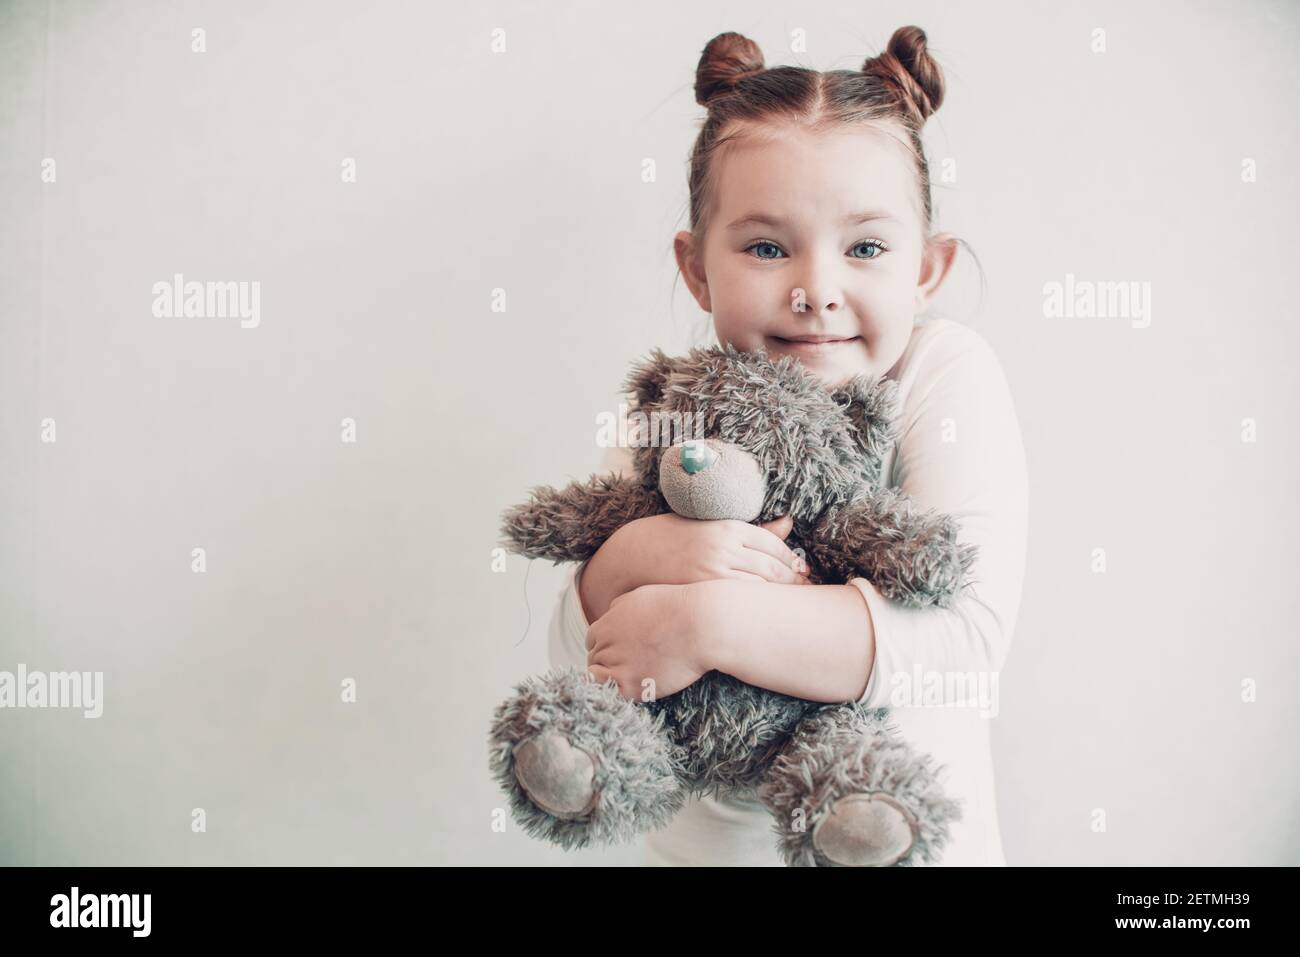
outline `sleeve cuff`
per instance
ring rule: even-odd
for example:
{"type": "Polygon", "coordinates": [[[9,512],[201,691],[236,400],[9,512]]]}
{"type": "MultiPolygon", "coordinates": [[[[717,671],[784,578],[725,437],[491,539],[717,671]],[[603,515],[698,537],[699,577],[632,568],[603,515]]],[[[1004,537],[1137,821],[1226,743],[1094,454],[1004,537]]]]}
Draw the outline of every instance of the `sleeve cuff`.
{"type": "Polygon", "coordinates": [[[578,589],[581,575],[586,562],[576,566],[568,573],[553,616],[549,636],[549,654],[552,667],[574,666],[585,670],[587,662],[587,651],[586,642],[588,626],[578,589]]]}
{"type": "Polygon", "coordinates": [[[873,584],[864,578],[853,578],[848,583],[858,588],[867,605],[872,624],[874,650],[872,668],[866,687],[858,702],[864,706],[874,708],[889,707],[888,687],[884,687],[879,677],[883,670],[881,662],[884,651],[882,639],[888,632],[887,622],[890,613],[887,600],[878,592],[873,584]]]}

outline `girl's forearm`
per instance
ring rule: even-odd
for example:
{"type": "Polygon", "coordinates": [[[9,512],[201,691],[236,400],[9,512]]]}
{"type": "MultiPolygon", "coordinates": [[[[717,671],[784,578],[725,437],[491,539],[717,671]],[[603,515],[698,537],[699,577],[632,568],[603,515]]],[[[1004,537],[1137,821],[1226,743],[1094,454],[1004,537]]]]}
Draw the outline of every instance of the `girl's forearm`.
{"type": "Polygon", "coordinates": [[[870,612],[862,595],[853,585],[792,585],[736,580],[716,580],[688,585],[702,631],[701,641],[711,667],[762,688],[813,701],[834,702],[859,700],[865,691],[874,661],[875,640],[870,612]]]}
{"type": "Polygon", "coordinates": [[[579,600],[588,623],[594,622],[604,615],[613,600],[635,586],[623,573],[629,564],[620,553],[621,540],[616,531],[596,552],[583,567],[578,579],[579,600]]]}

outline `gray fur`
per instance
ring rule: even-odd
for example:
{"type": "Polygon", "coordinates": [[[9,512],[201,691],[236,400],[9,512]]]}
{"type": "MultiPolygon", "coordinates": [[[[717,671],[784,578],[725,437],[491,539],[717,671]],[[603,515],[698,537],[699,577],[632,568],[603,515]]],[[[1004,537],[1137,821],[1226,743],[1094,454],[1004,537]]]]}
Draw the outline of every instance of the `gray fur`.
{"type": "Polygon", "coordinates": [[[590,558],[618,528],[637,519],[670,511],[658,488],[630,478],[595,475],[585,482],[574,481],[562,489],[540,486],[532,490],[530,503],[510,508],[503,514],[501,547],[529,558],[544,558],[556,562],[582,562],[590,558]]]}
{"type": "MultiPolygon", "coordinates": [[[[599,686],[571,667],[526,681],[497,710],[490,735],[493,775],[510,797],[512,810],[527,832],[567,847],[624,842],[669,822],[689,794],[708,793],[759,801],[772,812],[778,851],[791,866],[829,866],[812,841],[812,831],[841,796],[879,792],[906,807],[918,822],[916,841],[895,867],[938,860],[961,804],[945,795],[931,761],[886,726],[887,712],[852,703],[811,702],[755,687],[715,670],[673,696],[643,703],[625,701],[612,681],[599,686]],[[556,730],[596,760],[596,806],[585,818],[561,820],[535,805],[519,785],[513,764],[513,747],[547,730],[556,730]]],[[[670,510],[669,501],[702,503],[700,515],[750,509],[752,493],[726,492],[725,484],[753,471],[766,477],[766,492],[755,523],[790,514],[795,518],[790,547],[803,547],[814,583],[842,584],[855,577],[867,578],[887,597],[912,607],[951,606],[976,555],[974,546],[959,544],[957,523],[949,516],[922,511],[897,490],[881,487],[883,459],[895,441],[896,387],[892,381],[864,375],[828,390],[794,358],[743,352],[727,346],[694,349],[677,359],[656,350],[624,380],[640,411],[698,416],[710,445],[723,453],[701,471],[685,475],[678,451],[666,462],[664,447],[634,447],[632,478],[597,477],[559,489],[534,488],[529,503],[506,510],[502,520],[503,544],[513,552],[558,561],[585,561],[626,522],[670,510]]]]}
{"type": "Polygon", "coordinates": [[[883,488],[839,510],[825,515],[807,541],[808,559],[828,581],[847,581],[856,576],[868,579],[886,597],[912,607],[951,606],[978,552],[975,546],[958,544],[958,524],[951,517],[930,512],[921,514],[900,490],[883,488]]]}
{"type": "Polygon", "coordinates": [[[545,838],[567,849],[580,849],[590,844],[625,843],[647,830],[657,829],[668,823],[685,802],[686,795],[679,782],[685,752],[663,733],[662,721],[621,696],[612,680],[602,687],[573,667],[523,681],[497,709],[491,729],[490,771],[509,797],[513,815],[529,836],[545,838]],[[562,820],[541,810],[529,799],[514,776],[513,746],[551,729],[567,735],[573,743],[599,758],[594,782],[600,796],[589,821],[562,820]]]}
{"type": "Polygon", "coordinates": [[[937,782],[938,770],[928,755],[922,755],[887,725],[887,710],[831,706],[805,719],[793,732],[789,746],[776,759],[759,797],[775,816],[773,830],[784,858],[792,866],[824,866],[828,865],[807,838],[837,798],[855,793],[884,792],[911,808],[920,825],[918,838],[911,852],[894,866],[914,866],[920,862],[937,863],[947,842],[949,825],[961,817],[960,802],[945,796],[937,782]],[[796,808],[802,813],[803,832],[790,825],[796,818],[796,808]]]}

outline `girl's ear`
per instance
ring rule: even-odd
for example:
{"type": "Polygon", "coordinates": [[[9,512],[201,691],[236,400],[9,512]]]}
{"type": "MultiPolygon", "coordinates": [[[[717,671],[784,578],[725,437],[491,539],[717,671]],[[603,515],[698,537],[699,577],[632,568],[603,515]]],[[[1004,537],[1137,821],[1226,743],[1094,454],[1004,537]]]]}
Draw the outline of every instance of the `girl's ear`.
{"type": "Polygon", "coordinates": [[[952,268],[958,251],[959,241],[949,233],[939,233],[925,244],[915,297],[915,311],[921,313],[936,295],[952,268]]]}
{"type": "Polygon", "coordinates": [[[650,354],[649,358],[635,365],[625,380],[623,391],[633,393],[636,399],[638,408],[646,408],[657,404],[661,398],[666,380],[676,366],[676,360],[664,353],[661,349],[655,348],[650,354]]]}
{"type": "Polygon", "coordinates": [[[833,390],[831,395],[844,409],[853,426],[857,441],[864,454],[878,469],[898,436],[896,431],[897,383],[893,380],[864,373],[853,377],[833,390]]]}
{"type": "Polygon", "coordinates": [[[702,258],[694,238],[690,231],[683,230],[678,233],[674,240],[674,251],[680,272],[687,284],[689,290],[703,311],[712,313],[711,301],[706,275],[701,267],[702,258]]]}

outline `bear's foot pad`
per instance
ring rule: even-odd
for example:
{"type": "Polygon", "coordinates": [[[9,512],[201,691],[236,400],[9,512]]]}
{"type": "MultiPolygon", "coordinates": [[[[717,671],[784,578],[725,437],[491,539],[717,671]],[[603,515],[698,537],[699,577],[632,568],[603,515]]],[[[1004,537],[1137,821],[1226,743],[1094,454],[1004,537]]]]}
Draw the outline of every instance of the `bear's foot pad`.
{"type": "Polygon", "coordinates": [[[919,825],[913,813],[889,795],[875,793],[846,795],[833,804],[831,812],[818,822],[813,832],[814,848],[833,866],[892,866],[908,854],[914,845],[919,833],[919,825]]]}
{"type": "Polygon", "coordinates": [[[595,760],[588,752],[572,744],[561,734],[551,731],[522,742],[513,748],[515,777],[531,801],[539,808],[557,818],[572,820],[584,818],[594,809],[599,795],[594,786],[595,760]]]}

